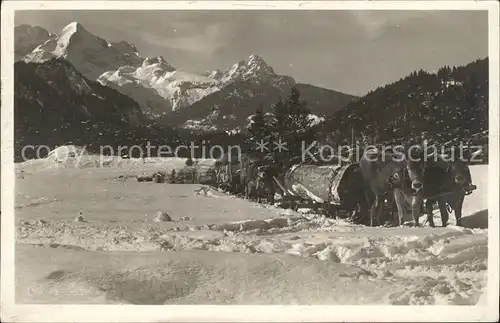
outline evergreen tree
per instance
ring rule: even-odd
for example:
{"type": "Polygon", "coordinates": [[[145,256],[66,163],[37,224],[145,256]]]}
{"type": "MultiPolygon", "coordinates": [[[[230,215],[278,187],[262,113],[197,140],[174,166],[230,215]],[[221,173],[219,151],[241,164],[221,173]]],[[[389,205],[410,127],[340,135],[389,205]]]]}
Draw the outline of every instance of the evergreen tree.
{"type": "Polygon", "coordinates": [[[283,159],[285,154],[281,153],[277,153],[273,148],[274,143],[284,136],[287,128],[288,114],[285,104],[282,98],[280,97],[277,102],[273,105],[271,109],[271,113],[272,117],[269,126],[270,135],[269,137],[270,141],[269,146],[269,155],[275,163],[279,163],[283,159]]]}
{"type": "Polygon", "coordinates": [[[316,134],[312,126],[312,121],[309,116],[311,112],[306,102],[300,99],[300,92],[296,87],[292,88],[289,96],[283,100],[280,98],[276,104],[272,107],[272,113],[273,117],[270,125],[271,131],[271,137],[274,143],[273,146],[274,151],[272,155],[275,162],[279,164],[289,162],[299,162],[302,155],[302,148],[303,144],[307,147],[315,140],[316,134]],[[281,143],[281,152],[277,145],[281,143]]]}
{"type": "Polygon", "coordinates": [[[287,126],[288,113],[287,108],[281,96],[276,103],[272,107],[271,111],[272,119],[270,123],[270,129],[273,139],[275,139],[280,135],[284,134],[285,130],[286,130],[287,126]]]}
{"type": "MultiPolygon", "coordinates": [[[[270,139],[270,129],[269,124],[266,119],[261,106],[255,110],[256,111],[252,118],[252,122],[248,128],[248,135],[246,139],[247,146],[250,153],[256,157],[261,160],[265,158],[265,156],[269,154],[269,150],[259,149],[259,144],[264,143],[269,143],[270,139]]],[[[266,146],[269,147],[269,144],[266,146]]]]}
{"type": "Polygon", "coordinates": [[[253,120],[252,121],[248,129],[249,135],[250,138],[255,141],[260,141],[260,140],[265,138],[268,133],[268,127],[264,114],[262,110],[262,106],[258,107],[256,111],[251,120],[253,120]]]}

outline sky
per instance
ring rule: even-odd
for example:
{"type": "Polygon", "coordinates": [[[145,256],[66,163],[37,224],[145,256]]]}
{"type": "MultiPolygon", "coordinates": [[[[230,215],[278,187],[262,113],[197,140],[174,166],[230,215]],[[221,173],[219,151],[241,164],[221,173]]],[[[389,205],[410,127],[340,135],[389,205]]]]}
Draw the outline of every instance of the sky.
{"type": "Polygon", "coordinates": [[[199,73],[211,69],[225,69],[253,54],[259,55],[279,74],[293,76],[297,82],[310,84],[360,96],[375,88],[397,80],[419,69],[433,71],[444,65],[463,65],[488,55],[488,17],[486,11],[367,11],[353,10],[279,11],[275,10],[257,11],[203,11],[197,10],[185,11],[90,11],[86,10],[56,11],[41,10],[37,11],[16,11],[15,24],[38,25],[55,34],[70,22],[78,21],[89,31],[111,42],[125,40],[135,45],[142,56],[162,56],[177,69],[199,73]]]}

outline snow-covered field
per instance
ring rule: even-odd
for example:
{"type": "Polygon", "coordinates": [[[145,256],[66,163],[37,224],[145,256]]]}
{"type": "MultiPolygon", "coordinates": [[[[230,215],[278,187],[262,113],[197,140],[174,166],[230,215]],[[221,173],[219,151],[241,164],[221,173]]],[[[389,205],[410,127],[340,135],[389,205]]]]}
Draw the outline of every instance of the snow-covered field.
{"type": "MultiPolygon", "coordinates": [[[[295,212],[243,200],[202,185],[137,182],[134,176],[156,170],[168,171],[184,166],[183,159],[149,159],[143,164],[142,160],[108,160],[107,167],[98,168],[94,162],[100,157],[89,156],[75,168],[74,160],[58,161],[53,157],[16,165],[16,299],[17,303],[170,304],[310,304],[350,305],[389,304],[411,305],[415,304],[464,305],[485,304],[487,280],[487,166],[475,166],[471,169],[474,183],[479,189],[466,198],[464,211],[466,229],[454,226],[454,215],[449,216],[452,224],[447,228],[369,228],[304,212],[295,212]],[[157,211],[168,212],[173,222],[154,222],[157,211]],[[84,219],[83,223],[74,221],[81,211],[84,219]]],[[[199,164],[207,166],[214,161],[203,161],[199,164]]]]}

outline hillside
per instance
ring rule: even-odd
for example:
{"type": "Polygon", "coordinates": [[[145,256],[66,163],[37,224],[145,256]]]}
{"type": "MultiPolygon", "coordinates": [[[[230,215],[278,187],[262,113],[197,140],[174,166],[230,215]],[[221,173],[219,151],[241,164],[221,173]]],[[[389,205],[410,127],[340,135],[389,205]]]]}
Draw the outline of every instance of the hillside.
{"type": "Polygon", "coordinates": [[[396,82],[379,88],[356,101],[347,105],[332,117],[317,127],[324,137],[331,133],[330,140],[337,143],[346,143],[351,141],[352,129],[356,140],[362,140],[363,136],[372,142],[403,142],[420,135],[423,131],[427,132],[439,142],[444,143],[453,139],[467,141],[487,146],[488,114],[488,58],[478,60],[464,66],[450,68],[446,66],[440,69],[434,75],[420,70],[396,82]]]}
{"type": "MultiPolygon", "coordinates": [[[[15,88],[14,99],[15,144],[15,153],[17,161],[21,156],[23,146],[30,145],[43,145],[51,147],[66,144],[86,145],[90,150],[95,149],[102,145],[116,145],[140,144],[145,140],[154,140],[161,137],[165,138],[173,134],[166,129],[152,128],[135,101],[117,91],[86,78],[64,59],[54,58],[42,63],[27,63],[20,61],[15,64],[14,73],[15,88]]],[[[32,157],[33,150],[28,150],[25,155],[32,157]]]]}
{"type": "Polygon", "coordinates": [[[350,95],[306,84],[294,83],[271,86],[267,83],[250,81],[237,81],[227,86],[222,90],[211,94],[186,109],[171,112],[166,114],[162,121],[172,126],[181,124],[186,128],[199,131],[245,129],[248,124],[248,118],[255,113],[256,108],[262,106],[264,112],[269,112],[272,105],[281,97],[287,96],[292,86],[298,88],[301,93],[301,97],[306,100],[313,114],[318,117],[330,116],[356,98],[350,95]]]}

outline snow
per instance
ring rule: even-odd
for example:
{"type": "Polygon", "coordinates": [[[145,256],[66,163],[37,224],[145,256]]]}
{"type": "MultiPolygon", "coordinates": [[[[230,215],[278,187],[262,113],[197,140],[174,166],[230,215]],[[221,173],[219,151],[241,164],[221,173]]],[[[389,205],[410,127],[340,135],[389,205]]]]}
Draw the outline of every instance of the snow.
{"type": "Polygon", "coordinates": [[[214,80],[210,78],[190,73],[178,71],[175,71],[167,76],[167,78],[171,80],[171,82],[177,81],[178,82],[184,82],[203,83],[216,84],[218,83],[214,80]]]}
{"type": "Polygon", "coordinates": [[[241,130],[239,126],[235,128],[230,130],[226,130],[225,133],[229,135],[235,135],[241,133],[241,130]]]}
{"type": "MultiPolygon", "coordinates": [[[[185,158],[148,158],[144,164],[142,160],[95,156],[78,147],[58,147],[45,159],[16,164],[16,296],[18,302],[49,303],[174,304],[326,304],[473,305],[483,302],[487,284],[488,225],[477,214],[487,212],[487,166],[472,166],[471,173],[478,190],[466,197],[464,207],[464,228],[455,226],[453,215],[448,228],[411,227],[375,228],[354,225],[342,220],[328,219],[309,210],[292,211],[248,201],[226,194],[208,186],[195,184],[171,185],[136,181],[135,176],[160,170],[167,172],[184,167],[185,158]],[[173,222],[154,222],[154,216],[160,211],[170,214],[173,222]],[[83,222],[72,221],[82,211],[83,222]],[[98,167],[98,160],[107,160],[106,167],[98,167]],[[74,164],[78,156],[82,156],[79,165],[74,164]]],[[[199,160],[199,167],[209,168],[215,160],[199,160]]]]}
{"type": "Polygon", "coordinates": [[[316,125],[324,121],[326,119],[323,117],[321,117],[317,115],[313,114],[309,114],[309,119],[311,120],[312,124],[312,125],[316,125]]]}
{"type": "Polygon", "coordinates": [[[128,95],[135,99],[140,103],[144,101],[141,94],[141,88],[154,90],[158,96],[157,104],[161,105],[163,100],[163,106],[167,102],[171,109],[176,110],[190,105],[200,100],[206,96],[218,90],[219,82],[211,78],[186,72],[176,70],[161,57],[156,58],[147,58],[143,61],[142,65],[137,67],[129,66],[123,66],[115,71],[108,71],[99,76],[98,81],[104,84],[112,83],[118,86],[118,90],[128,85],[128,88],[124,88],[128,95]],[[131,88],[130,84],[134,84],[136,89],[131,88]]]}
{"type": "Polygon", "coordinates": [[[57,56],[62,56],[66,54],[67,47],[69,46],[71,37],[79,31],[82,27],[79,23],[75,22],[72,22],[62,29],[61,33],[59,34],[56,48],[54,49],[52,53],[57,56]]]}
{"type": "Polygon", "coordinates": [[[200,131],[217,131],[218,127],[217,126],[212,124],[213,123],[209,120],[204,119],[200,120],[188,120],[184,123],[182,127],[185,129],[190,129],[200,131]]]}
{"type": "MultiPolygon", "coordinates": [[[[255,114],[252,114],[246,118],[247,122],[246,128],[250,127],[254,122],[253,118],[255,117],[255,114]]],[[[272,120],[273,116],[273,113],[269,112],[265,112],[267,113],[264,113],[264,117],[268,122],[272,120]]],[[[309,115],[312,116],[312,115],[313,114],[309,115]]]]}
{"type": "Polygon", "coordinates": [[[223,72],[217,69],[215,70],[207,70],[203,75],[216,80],[220,81],[220,79],[223,75],[223,72]]]}

